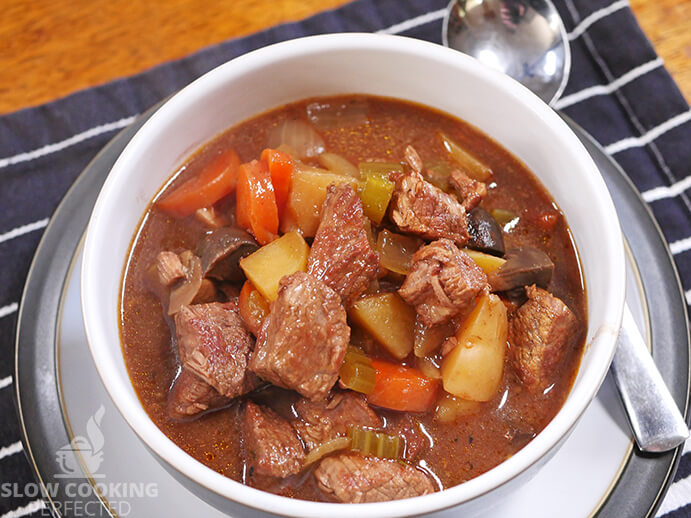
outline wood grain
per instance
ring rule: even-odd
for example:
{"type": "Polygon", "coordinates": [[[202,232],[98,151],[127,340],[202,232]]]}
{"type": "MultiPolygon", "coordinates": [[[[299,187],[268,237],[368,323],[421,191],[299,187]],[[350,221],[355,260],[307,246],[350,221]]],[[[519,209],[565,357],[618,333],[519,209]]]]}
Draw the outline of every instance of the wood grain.
{"type": "MultiPolygon", "coordinates": [[[[162,62],[182,57],[204,47],[283,22],[298,20],[315,13],[342,5],[345,0],[130,0],[4,0],[0,27],[0,114],[50,101],[81,89],[140,72],[162,62]]],[[[687,99],[691,98],[691,3],[687,0],[632,0],[632,6],[644,30],[664,59],[687,99]]]]}

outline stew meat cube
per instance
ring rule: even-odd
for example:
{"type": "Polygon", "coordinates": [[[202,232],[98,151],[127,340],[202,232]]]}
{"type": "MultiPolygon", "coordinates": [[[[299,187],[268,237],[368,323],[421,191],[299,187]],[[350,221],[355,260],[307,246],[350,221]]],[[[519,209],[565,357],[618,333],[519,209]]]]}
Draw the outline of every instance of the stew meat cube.
{"type": "Polygon", "coordinates": [[[509,322],[510,362],[523,383],[531,389],[541,390],[547,387],[554,378],[554,373],[579,329],[578,320],[569,308],[558,298],[546,291],[533,285],[526,288],[528,299],[516,312],[509,322]]]}
{"type": "Polygon", "coordinates": [[[405,301],[414,306],[421,322],[426,326],[430,326],[447,322],[456,315],[471,307],[475,299],[484,289],[488,289],[487,277],[483,270],[464,252],[460,250],[449,239],[440,239],[420,248],[413,256],[410,271],[398,292],[405,301]]]}
{"type": "Polygon", "coordinates": [[[449,180],[450,184],[458,193],[462,200],[462,204],[466,211],[469,212],[478,205],[487,194],[487,188],[485,183],[472,179],[459,169],[455,169],[450,172],[449,180]]]}
{"type": "Polygon", "coordinates": [[[356,455],[341,454],[323,459],[314,472],[315,477],[319,488],[326,493],[331,495],[338,501],[346,503],[354,503],[377,502],[414,497],[431,493],[435,491],[435,486],[427,475],[411,466],[394,461],[356,455]]]}
{"type": "Polygon", "coordinates": [[[337,380],[338,371],[343,361],[350,336],[350,330],[346,321],[346,313],[337,294],[321,281],[306,273],[300,271],[280,279],[278,298],[272,302],[270,314],[265,320],[258,337],[255,349],[250,358],[250,369],[264,380],[282,387],[295,390],[305,397],[312,399],[324,398],[337,380]]]}
{"type": "Polygon", "coordinates": [[[243,425],[245,456],[250,476],[263,475],[283,478],[299,472],[302,468],[305,456],[303,448],[295,432],[288,422],[271,409],[247,402],[243,416],[243,425]]]}
{"type": "Polygon", "coordinates": [[[221,394],[206,382],[187,370],[183,368],[174,383],[169,393],[168,414],[171,418],[179,420],[193,417],[206,411],[220,408],[229,404],[231,400],[221,394]]]}
{"type": "Polygon", "coordinates": [[[362,396],[350,392],[336,393],[330,401],[313,401],[305,399],[300,400],[293,406],[299,417],[293,424],[303,442],[310,450],[330,440],[346,434],[350,426],[360,426],[374,428],[382,427],[382,420],[369,406],[362,396]]]}
{"type": "Polygon", "coordinates": [[[177,341],[182,366],[209,384],[221,394],[230,398],[242,395],[255,387],[247,375],[248,356],[254,342],[241,318],[235,302],[221,303],[212,303],[183,306],[175,316],[175,322],[177,341]]]}
{"type": "Polygon", "coordinates": [[[431,240],[442,238],[448,238],[461,247],[468,241],[469,237],[465,210],[456,198],[424,180],[420,174],[414,171],[407,174],[400,175],[396,181],[392,202],[391,217],[395,224],[404,232],[415,234],[431,240]]]}
{"type": "Polygon", "coordinates": [[[361,201],[353,188],[349,184],[331,185],[327,188],[327,195],[322,208],[322,217],[311,248],[308,260],[308,273],[321,280],[341,296],[344,303],[348,303],[365,291],[372,281],[376,278],[379,271],[379,257],[372,249],[365,226],[370,224],[364,215],[361,201]]]}

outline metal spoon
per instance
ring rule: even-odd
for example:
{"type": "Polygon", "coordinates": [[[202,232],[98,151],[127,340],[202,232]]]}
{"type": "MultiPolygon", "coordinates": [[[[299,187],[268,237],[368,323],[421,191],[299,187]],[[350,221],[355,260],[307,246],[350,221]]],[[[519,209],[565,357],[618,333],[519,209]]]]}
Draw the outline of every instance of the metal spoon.
{"type": "MultiPolygon", "coordinates": [[[[562,20],[550,0],[451,0],[443,25],[442,40],[444,45],[472,56],[487,65],[506,73],[530,89],[548,104],[553,104],[560,96],[568,80],[571,59],[568,41],[562,20]]],[[[689,430],[684,419],[663,380],[627,305],[618,339],[618,346],[611,366],[613,375],[621,396],[639,449],[649,452],[664,452],[679,446],[689,437],[689,430]]]]}

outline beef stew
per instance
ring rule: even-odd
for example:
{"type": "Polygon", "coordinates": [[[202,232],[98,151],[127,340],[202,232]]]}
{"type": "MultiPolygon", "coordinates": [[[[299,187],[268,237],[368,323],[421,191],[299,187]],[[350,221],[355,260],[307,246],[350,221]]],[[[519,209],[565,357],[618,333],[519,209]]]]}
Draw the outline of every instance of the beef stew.
{"type": "Polygon", "coordinates": [[[419,105],[372,96],[343,96],[302,101],[273,110],[230,128],[194,154],[153,201],[132,244],[123,279],[121,310],[122,347],[131,380],[144,408],[160,429],[185,451],[217,472],[246,484],[281,495],[317,501],[366,502],[411,497],[454,486],[482,474],[520,450],[550,422],[567,397],[582,355],[586,327],[585,294],[577,254],[564,217],[543,187],[520,161],[478,130],[457,119],[419,105]]]}

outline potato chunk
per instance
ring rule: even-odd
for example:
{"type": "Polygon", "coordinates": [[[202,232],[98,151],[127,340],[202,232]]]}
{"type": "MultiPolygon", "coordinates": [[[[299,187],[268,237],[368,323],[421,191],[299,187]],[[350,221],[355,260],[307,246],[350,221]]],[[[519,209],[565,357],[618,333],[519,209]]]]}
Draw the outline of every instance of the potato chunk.
{"type": "Polygon", "coordinates": [[[289,232],[259,249],[240,261],[240,266],[247,277],[264,298],[272,302],[277,298],[279,282],[284,276],[300,271],[306,271],[309,251],[309,246],[298,232],[289,232]]]}
{"type": "Polygon", "coordinates": [[[396,293],[383,293],[361,299],[354,303],[349,312],[351,319],[367,331],[394,357],[398,359],[403,359],[412,351],[414,343],[415,310],[409,306],[396,293]]]}
{"type": "Polygon", "coordinates": [[[328,186],[332,184],[348,183],[357,191],[358,183],[356,179],[348,176],[331,173],[314,168],[306,168],[302,170],[298,170],[293,173],[291,190],[288,199],[285,217],[282,226],[282,230],[297,229],[306,237],[313,237],[320,223],[322,206],[326,197],[328,186]]]}
{"type": "Polygon", "coordinates": [[[488,401],[496,394],[501,383],[507,347],[507,336],[508,322],[506,309],[499,297],[493,294],[483,294],[470,314],[461,325],[456,335],[457,344],[445,357],[442,364],[442,378],[444,389],[454,396],[473,401],[488,401]]]}

